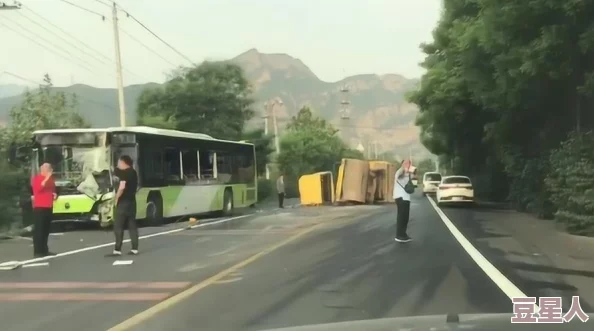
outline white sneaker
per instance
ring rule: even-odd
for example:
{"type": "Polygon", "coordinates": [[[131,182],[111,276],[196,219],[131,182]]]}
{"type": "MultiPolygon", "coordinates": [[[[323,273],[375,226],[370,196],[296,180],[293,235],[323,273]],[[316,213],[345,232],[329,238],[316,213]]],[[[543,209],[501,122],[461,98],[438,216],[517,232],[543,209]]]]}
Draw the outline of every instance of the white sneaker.
{"type": "Polygon", "coordinates": [[[107,257],[111,257],[120,256],[122,255],[121,251],[113,250],[111,254],[106,255],[107,257]]]}
{"type": "Polygon", "coordinates": [[[130,249],[129,255],[138,255],[139,251],[138,253],[138,250],[133,250],[135,249],[131,250],[130,249]]]}

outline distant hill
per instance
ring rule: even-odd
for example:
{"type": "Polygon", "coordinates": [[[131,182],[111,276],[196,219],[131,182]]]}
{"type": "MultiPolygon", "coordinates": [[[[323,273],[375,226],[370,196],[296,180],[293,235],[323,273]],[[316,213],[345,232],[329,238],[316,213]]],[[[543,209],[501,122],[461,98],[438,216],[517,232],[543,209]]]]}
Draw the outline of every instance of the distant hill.
{"type": "MultiPolygon", "coordinates": [[[[414,88],[418,80],[410,79],[394,74],[380,76],[371,74],[351,76],[337,82],[323,82],[300,60],[285,54],[265,54],[252,49],[230,60],[243,68],[254,87],[257,102],[255,108],[260,114],[247,124],[251,127],[263,127],[264,102],[273,98],[280,98],[284,105],[276,108],[280,131],[302,106],[309,105],[319,115],[333,123],[341,132],[342,137],[353,147],[360,145],[367,148],[374,142],[377,146],[378,153],[389,152],[404,156],[410,152],[418,159],[429,154],[419,142],[419,129],[413,124],[418,111],[416,106],[405,101],[405,93],[414,88]],[[341,118],[340,101],[347,97],[351,104],[348,120],[341,118]],[[348,87],[349,93],[341,93],[341,88],[348,87]]],[[[76,94],[79,98],[81,114],[95,127],[117,126],[119,121],[117,94],[115,89],[99,88],[79,84],[71,86],[54,88],[55,90],[76,94]]],[[[136,123],[136,100],[144,88],[158,85],[153,83],[125,87],[126,109],[128,123],[136,123]]],[[[0,123],[8,121],[8,111],[22,100],[21,96],[0,98],[0,123]]]]}
{"type": "Polygon", "coordinates": [[[23,93],[27,87],[18,85],[12,84],[0,84],[0,98],[4,98],[19,95],[23,93]]]}

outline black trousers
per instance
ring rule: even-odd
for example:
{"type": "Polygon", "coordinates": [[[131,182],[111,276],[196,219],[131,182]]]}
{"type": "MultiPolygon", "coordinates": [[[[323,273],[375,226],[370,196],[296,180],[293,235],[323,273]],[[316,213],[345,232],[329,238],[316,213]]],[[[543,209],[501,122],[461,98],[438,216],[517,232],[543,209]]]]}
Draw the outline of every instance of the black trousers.
{"type": "Polygon", "coordinates": [[[278,193],[278,198],[279,208],[283,208],[284,206],[284,199],[285,193],[278,193]]]}
{"type": "Polygon", "coordinates": [[[124,231],[126,227],[128,228],[132,249],[137,251],[139,243],[139,236],[136,218],[136,202],[121,201],[116,207],[114,224],[113,226],[115,237],[115,251],[121,251],[124,238],[124,231]]]}
{"type": "Polygon", "coordinates": [[[49,253],[48,242],[48,238],[50,233],[50,229],[53,216],[53,208],[34,208],[33,210],[34,220],[33,237],[34,255],[45,255],[49,253]]]}
{"type": "Polygon", "coordinates": [[[401,198],[396,199],[397,211],[396,237],[400,238],[404,238],[408,236],[407,233],[407,227],[409,222],[410,206],[410,201],[404,200],[401,198]]]}

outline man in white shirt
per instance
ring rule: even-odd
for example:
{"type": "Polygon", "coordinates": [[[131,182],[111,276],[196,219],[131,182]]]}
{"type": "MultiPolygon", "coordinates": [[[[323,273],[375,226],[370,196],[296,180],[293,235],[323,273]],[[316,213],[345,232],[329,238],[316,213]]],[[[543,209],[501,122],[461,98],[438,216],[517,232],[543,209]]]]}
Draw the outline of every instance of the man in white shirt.
{"type": "Polygon", "coordinates": [[[278,178],[276,182],[276,186],[278,195],[278,198],[279,208],[284,208],[285,187],[284,182],[284,176],[281,174],[278,178]]]}
{"type": "Polygon", "coordinates": [[[410,194],[405,191],[405,187],[411,179],[411,160],[404,160],[400,168],[396,171],[393,192],[393,197],[395,200],[397,207],[397,220],[395,241],[404,243],[409,242],[412,240],[407,233],[407,228],[409,220],[410,206],[410,202],[411,198],[410,194]]]}

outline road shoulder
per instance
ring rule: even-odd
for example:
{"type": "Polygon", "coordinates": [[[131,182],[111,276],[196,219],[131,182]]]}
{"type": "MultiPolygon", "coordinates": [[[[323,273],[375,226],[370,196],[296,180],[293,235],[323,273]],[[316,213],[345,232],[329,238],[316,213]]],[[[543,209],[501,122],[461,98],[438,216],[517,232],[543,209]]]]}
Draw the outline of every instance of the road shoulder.
{"type": "Polygon", "coordinates": [[[579,295],[584,310],[591,311],[594,306],[594,238],[576,236],[560,231],[554,221],[542,220],[531,215],[510,210],[485,207],[468,210],[461,208],[445,208],[444,211],[467,237],[472,239],[479,250],[500,270],[504,273],[529,296],[561,296],[564,300],[564,310],[568,309],[572,296],[579,295]]]}

